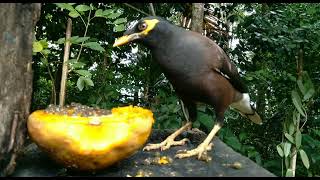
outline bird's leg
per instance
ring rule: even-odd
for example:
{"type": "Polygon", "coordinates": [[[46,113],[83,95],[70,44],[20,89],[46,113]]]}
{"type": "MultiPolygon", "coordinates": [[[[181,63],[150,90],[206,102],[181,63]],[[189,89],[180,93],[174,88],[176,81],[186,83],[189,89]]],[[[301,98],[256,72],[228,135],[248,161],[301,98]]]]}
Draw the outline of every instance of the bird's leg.
{"type": "Polygon", "coordinates": [[[183,98],[183,101],[180,101],[184,115],[187,121],[187,123],[182,127],[166,138],[163,142],[156,144],[149,144],[144,147],[143,150],[149,151],[150,150],[158,149],[165,150],[170,148],[171,146],[176,145],[183,145],[187,142],[190,141],[186,138],[185,138],[179,141],[174,141],[174,139],[184,131],[187,130],[192,127],[192,120],[194,120],[195,119],[197,115],[196,104],[183,98]],[[186,110],[185,108],[186,106],[186,110]]]}
{"type": "Polygon", "coordinates": [[[191,127],[192,123],[191,122],[187,122],[185,125],[166,138],[163,142],[155,144],[149,144],[144,147],[143,150],[143,151],[147,150],[146,151],[157,149],[165,150],[170,148],[171,146],[176,145],[183,145],[188,141],[190,141],[186,138],[185,138],[179,141],[175,141],[174,139],[184,131],[191,127]]]}
{"type": "Polygon", "coordinates": [[[219,130],[221,129],[222,125],[223,124],[219,122],[217,123],[216,123],[211,131],[207,137],[197,148],[187,151],[186,150],[178,151],[178,153],[174,156],[179,159],[184,158],[198,155],[197,156],[198,159],[201,160],[209,161],[211,158],[207,156],[207,151],[209,151],[211,150],[213,145],[211,142],[214,137],[219,130]]]}

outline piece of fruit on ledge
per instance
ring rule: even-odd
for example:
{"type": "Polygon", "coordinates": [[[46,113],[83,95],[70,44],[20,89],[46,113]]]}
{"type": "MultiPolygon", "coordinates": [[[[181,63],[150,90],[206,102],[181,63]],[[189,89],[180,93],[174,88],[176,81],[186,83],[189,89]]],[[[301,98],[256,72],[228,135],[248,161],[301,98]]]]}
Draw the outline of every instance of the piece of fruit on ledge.
{"type": "Polygon", "coordinates": [[[151,132],[152,126],[154,122],[153,114],[150,110],[139,107],[130,106],[114,108],[110,111],[101,109],[97,109],[78,104],[71,104],[71,106],[67,106],[63,108],[56,106],[50,106],[44,110],[38,110],[34,112],[29,116],[27,124],[29,134],[31,138],[38,146],[42,150],[46,152],[57,162],[68,168],[87,171],[96,171],[107,167],[123,159],[128,157],[134,153],[145,144],[151,132]]]}

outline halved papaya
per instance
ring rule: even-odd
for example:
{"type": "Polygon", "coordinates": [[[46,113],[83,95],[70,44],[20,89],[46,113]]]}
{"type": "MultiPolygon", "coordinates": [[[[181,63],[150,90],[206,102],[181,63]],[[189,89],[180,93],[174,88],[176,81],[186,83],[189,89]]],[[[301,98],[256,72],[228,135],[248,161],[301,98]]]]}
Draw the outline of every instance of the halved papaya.
{"type": "Polygon", "coordinates": [[[151,132],[154,121],[153,114],[150,110],[139,107],[130,106],[114,108],[110,112],[102,110],[90,108],[82,105],[73,105],[64,108],[54,107],[52,106],[44,110],[38,110],[34,112],[29,116],[27,124],[29,135],[33,141],[37,144],[39,148],[46,152],[57,162],[68,168],[87,171],[95,171],[105,168],[130,156],[145,144],[151,132]]]}

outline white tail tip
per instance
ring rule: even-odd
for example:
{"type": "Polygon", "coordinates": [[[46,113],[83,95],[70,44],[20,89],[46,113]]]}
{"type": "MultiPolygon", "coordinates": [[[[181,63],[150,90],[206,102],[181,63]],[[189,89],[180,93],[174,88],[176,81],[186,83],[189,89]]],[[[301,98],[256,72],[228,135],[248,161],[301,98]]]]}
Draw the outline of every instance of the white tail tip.
{"type": "Polygon", "coordinates": [[[243,98],[237,102],[236,102],[232,104],[231,103],[231,107],[236,109],[241,115],[249,119],[253,122],[257,124],[262,124],[262,120],[258,113],[251,107],[250,102],[250,98],[248,94],[246,93],[244,93],[243,96],[243,98]]]}

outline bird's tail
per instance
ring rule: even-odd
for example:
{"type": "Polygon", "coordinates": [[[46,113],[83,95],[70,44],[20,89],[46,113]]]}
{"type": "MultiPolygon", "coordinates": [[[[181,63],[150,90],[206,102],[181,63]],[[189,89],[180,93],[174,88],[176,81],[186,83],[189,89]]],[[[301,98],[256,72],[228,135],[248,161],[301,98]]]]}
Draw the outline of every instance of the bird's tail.
{"type": "Polygon", "coordinates": [[[249,119],[253,122],[257,124],[262,124],[262,120],[258,113],[256,112],[255,108],[252,107],[250,103],[250,98],[248,93],[243,93],[242,99],[241,99],[238,101],[231,104],[230,106],[235,109],[243,116],[249,119]]]}

